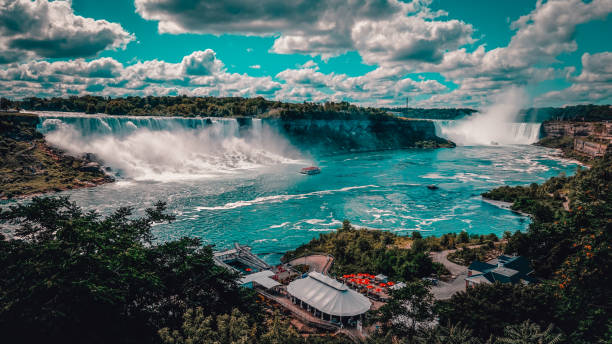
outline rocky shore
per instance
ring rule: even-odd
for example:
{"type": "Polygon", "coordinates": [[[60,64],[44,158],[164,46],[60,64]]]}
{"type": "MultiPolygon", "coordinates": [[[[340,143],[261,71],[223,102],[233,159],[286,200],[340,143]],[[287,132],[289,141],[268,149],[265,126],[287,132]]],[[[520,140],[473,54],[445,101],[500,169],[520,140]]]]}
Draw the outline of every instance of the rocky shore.
{"type": "Polygon", "coordinates": [[[94,186],[114,181],[112,177],[105,173],[98,162],[94,161],[93,156],[77,157],[72,157],[59,150],[48,145],[40,133],[35,130],[40,119],[35,115],[19,113],[0,113],[0,199],[7,199],[23,197],[49,192],[59,191],[94,186]]]}

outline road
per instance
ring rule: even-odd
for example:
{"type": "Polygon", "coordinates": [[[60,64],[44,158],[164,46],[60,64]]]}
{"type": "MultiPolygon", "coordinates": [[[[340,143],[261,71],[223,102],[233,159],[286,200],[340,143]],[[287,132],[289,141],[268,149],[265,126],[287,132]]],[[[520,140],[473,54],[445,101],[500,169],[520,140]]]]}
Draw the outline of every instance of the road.
{"type": "Polygon", "coordinates": [[[437,286],[432,287],[432,293],[436,299],[448,299],[457,292],[465,290],[465,279],[467,276],[467,267],[459,265],[448,260],[448,254],[456,250],[445,250],[438,252],[431,252],[430,254],[433,261],[443,264],[451,274],[452,278],[449,282],[439,281],[437,286]]]}

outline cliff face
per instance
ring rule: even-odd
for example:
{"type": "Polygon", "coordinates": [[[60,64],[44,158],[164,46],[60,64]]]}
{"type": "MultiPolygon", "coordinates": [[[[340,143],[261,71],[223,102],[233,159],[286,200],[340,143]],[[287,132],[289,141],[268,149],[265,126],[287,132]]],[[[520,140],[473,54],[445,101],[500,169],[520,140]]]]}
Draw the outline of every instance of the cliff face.
{"type": "Polygon", "coordinates": [[[612,150],[612,123],[607,121],[597,122],[552,121],[543,122],[541,129],[542,133],[542,139],[538,144],[549,147],[562,149],[566,155],[587,162],[591,159],[603,156],[608,151],[612,150]]]}
{"type": "Polygon", "coordinates": [[[38,193],[90,186],[112,181],[112,178],[105,175],[97,164],[93,162],[64,155],[59,151],[48,146],[40,133],[36,131],[36,126],[39,120],[37,116],[26,114],[8,114],[0,113],[0,199],[10,198],[38,193]]]}
{"type": "Polygon", "coordinates": [[[560,137],[567,136],[571,137],[582,136],[584,137],[589,136],[612,136],[612,122],[584,122],[562,121],[547,121],[542,124],[542,137],[560,137]]]}
{"type": "Polygon", "coordinates": [[[296,146],[312,152],[325,153],[378,150],[423,147],[431,148],[446,147],[453,147],[454,143],[436,136],[434,124],[430,121],[420,120],[410,120],[399,118],[380,119],[338,120],[303,119],[291,119],[271,118],[263,119],[265,123],[276,129],[285,136],[296,146]]]}

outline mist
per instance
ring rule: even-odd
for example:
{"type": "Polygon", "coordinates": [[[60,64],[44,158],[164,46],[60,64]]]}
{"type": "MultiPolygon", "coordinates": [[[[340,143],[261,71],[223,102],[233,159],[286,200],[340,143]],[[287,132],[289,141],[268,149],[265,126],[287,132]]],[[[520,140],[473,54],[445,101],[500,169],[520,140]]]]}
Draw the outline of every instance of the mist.
{"type": "Polygon", "coordinates": [[[458,145],[469,146],[508,145],[525,144],[531,144],[538,141],[541,123],[519,123],[520,112],[527,104],[528,96],[522,88],[511,88],[493,97],[492,105],[483,108],[480,112],[463,119],[451,121],[440,121],[436,123],[437,134],[454,142],[458,145]]]}
{"type": "Polygon", "coordinates": [[[48,118],[43,120],[42,129],[49,143],[75,156],[92,153],[107,166],[111,167],[119,176],[135,180],[174,181],[178,180],[216,177],[273,165],[298,162],[303,156],[272,129],[257,120],[246,130],[240,129],[236,119],[219,119],[206,126],[193,127],[193,120],[176,118],[134,119],[103,116],[75,118],[48,118]]]}

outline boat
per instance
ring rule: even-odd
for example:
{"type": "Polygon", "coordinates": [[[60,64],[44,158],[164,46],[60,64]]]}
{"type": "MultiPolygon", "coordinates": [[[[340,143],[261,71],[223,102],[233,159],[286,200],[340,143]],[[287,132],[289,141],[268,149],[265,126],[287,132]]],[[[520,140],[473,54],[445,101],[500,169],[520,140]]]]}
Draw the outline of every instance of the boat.
{"type": "Polygon", "coordinates": [[[431,190],[435,190],[439,189],[439,187],[435,185],[431,184],[433,185],[427,185],[427,188],[431,190]]]}
{"type": "Polygon", "coordinates": [[[302,174],[308,175],[312,175],[321,173],[321,169],[319,167],[313,166],[309,166],[311,167],[306,167],[301,169],[300,172],[302,174]]]}

